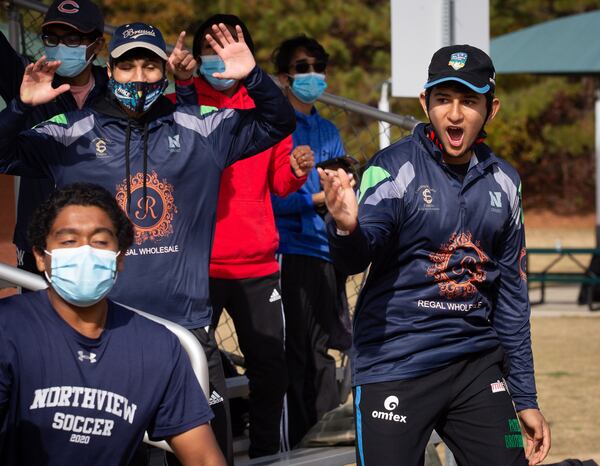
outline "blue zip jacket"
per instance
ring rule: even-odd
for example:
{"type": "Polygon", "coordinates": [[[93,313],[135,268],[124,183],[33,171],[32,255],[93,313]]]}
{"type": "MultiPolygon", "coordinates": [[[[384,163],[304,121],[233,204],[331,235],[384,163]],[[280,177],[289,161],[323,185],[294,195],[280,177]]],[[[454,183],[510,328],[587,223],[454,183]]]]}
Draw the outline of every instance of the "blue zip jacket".
{"type": "MultiPolygon", "coordinates": [[[[309,174],[305,183],[298,191],[283,198],[272,195],[272,200],[276,223],[280,238],[278,254],[296,254],[312,256],[331,262],[325,222],[315,209],[312,200],[312,195],[322,190],[316,167],[309,174]]],[[[338,131],[334,124],[320,115],[314,106],[309,116],[296,111],[297,126],[292,136],[294,148],[300,145],[309,145],[314,153],[315,164],[337,157],[345,155],[344,147],[338,131]]]]}
{"type": "Polygon", "coordinates": [[[200,116],[200,106],[175,107],[163,96],[140,121],[129,120],[112,99],[102,100],[99,106],[57,116],[33,129],[19,134],[31,108],[16,100],[0,115],[0,172],[30,176],[46,176],[55,181],[58,187],[77,181],[96,182],[112,192],[135,226],[135,244],[128,250],[124,271],[120,273],[110,297],[114,300],[168,319],[191,329],[209,325],[211,320],[208,286],[208,271],[221,171],[237,160],[263,151],[292,133],[295,121],[292,107],[268,75],[256,67],[243,82],[257,106],[251,110],[226,109],[200,116]]]}
{"type": "MultiPolygon", "coordinates": [[[[21,250],[30,251],[26,233],[32,213],[42,202],[46,200],[54,189],[54,183],[47,178],[32,178],[24,177],[20,180],[16,224],[13,239],[14,244],[21,250]]],[[[7,104],[18,96],[25,68],[28,64],[28,60],[16,53],[4,35],[0,32],[0,84],[0,96],[7,104]]],[[[78,109],[77,104],[71,92],[65,92],[52,101],[35,107],[29,112],[26,127],[30,128],[58,114],[64,113],[78,109]]],[[[94,85],[86,99],[84,107],[90,106],[95,100],[104,95],[108,81],[106,68],[93,65],[92,70],[94,85]]],[[[65,82],[62,77],[55,75],[53,82],[53,87],[57,87],[65,82]]]]}
{"type": "Polygon", "coordinates": [[[337,267],[348,274],[358,273],[371,264],[369,276],[358,300],[354,320],[353,363],[353,384],[359,384],[415,378],[435,371],[461,358],[502,346],[511,364],[507,382],[518,410],[537,407],[530,337],[530,314],[525,271],[525,241],[520,198],[521,186],[518,174],[507,162],[497,157],[483,144],[477,145],[467,173],[462,183],[443,163],[441,152],[425,134],[424,125],[418,125],[413,134],[380,152],[371,159],[363,175],[359,191],[359,226],[351,235],[339,236],[333,222],[328,225],[332,256],[337,267]]]}

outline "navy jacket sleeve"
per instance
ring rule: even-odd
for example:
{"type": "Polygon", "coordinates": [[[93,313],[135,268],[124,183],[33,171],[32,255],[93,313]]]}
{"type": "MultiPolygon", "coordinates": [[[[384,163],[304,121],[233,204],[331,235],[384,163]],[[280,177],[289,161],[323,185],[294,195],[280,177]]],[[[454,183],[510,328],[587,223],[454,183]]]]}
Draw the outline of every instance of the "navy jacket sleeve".
{"type": "Polygon", "coordinates": [[[213,148],[213,152],[222,158],[216,162],[223,168],[232,164],[238,160],[257,154],[271,147],[293,132],[295,128],[295,114],[288,100],[269,76],[257,66],[250,73],[243,82],[255,103],[256,108],[248,110],[223,109],[206,116],[204,124],[208,139],[213,148]]]}
{"type": "MultiPolygon", "coordinates": [[[[66,126],[52,121],[65,117],[61,114],[48,122],[39,125],[34,129],[23,131],[26,127],[27,116],[33,107],[26,105],[17,98],[11,100],[7,108],[0,113],[0,173],[37,178],[53,178],[51,167],[54,161],[60,158],[65,146],[58,141],[59,135],[53,130],[55,126],[66,126]]],[[[63,130],[62,135],[68,137],[63,130]]]]}
{"type": "Polygon", "coordinates": [[[507,380],[517,411],[529,408],[537,408],[536,393],[531,345],[530,328],[530,306],[526,281],[525,268],[523,264],[525,256],[525,238],[520,199],[520,180],[519,180],[510,199],[512,214],[509,222],[506,226],[499,244],[498,266],[500,273],[496,304],[493,317],[493,326],[509,359],[510,367],[510,372],[507,380]]]}
{"type": "Polygon", "coordinates": [[[8,104],[14,97],[18,96],[20,87],[26,64],[26,62],[12,47],[2,32],[0,32],[0,63],[3,63],[0,67],[0,95],[4,100],[8,104]]]}
{"type": "Polygon", "coordinates": [[[377,160],[367,168],[363,175],[357,196],[359,205],[358,216],[358,226],[352,234],[345,236],[338,235],[333,221],[328,224],[328,232],[331,256],[338,269],[349,275],[359,273],[366,269],[379,250],[383,249],[390,236],[401,224],[402,201],[406,187],[393,178],[387,169],[377,165],[377,160]]]}
{"type": "Polygon", "coordinates": [[[195,86],[192,80],[188,80],[192,84],[185,84],[189,82],[187,81],[175,81],[176,97],[176,103],[186,105],[198,105],[198,98],[195,86]]]}

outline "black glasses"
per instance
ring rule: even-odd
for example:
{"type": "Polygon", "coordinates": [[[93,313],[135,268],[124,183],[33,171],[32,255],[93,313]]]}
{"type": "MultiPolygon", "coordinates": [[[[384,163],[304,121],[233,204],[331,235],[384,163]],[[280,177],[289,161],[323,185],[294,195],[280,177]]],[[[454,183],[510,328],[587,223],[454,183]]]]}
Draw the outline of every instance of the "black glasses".
{"type": "Polygon", "coordinates": [[[313,71],[317,73],[322,73],[326,70],[327,64],[326,62],[316,62],[312,64],[303,61],[290,65],[290,70],[294,70],[298,73],[307,73],[312,68],[313,71]]]}
{"type": "Polygon", "coordinates": [[[41,39],[45,46],[50,47],[55,47],[62,43],[68,47],[78,47],[83,44],[87,46],[87,42],[93,42],[95,39],[89,36],[84,36],[76,34],[72,34],[60,36],[51,34],[42,34],[41,39]]]}

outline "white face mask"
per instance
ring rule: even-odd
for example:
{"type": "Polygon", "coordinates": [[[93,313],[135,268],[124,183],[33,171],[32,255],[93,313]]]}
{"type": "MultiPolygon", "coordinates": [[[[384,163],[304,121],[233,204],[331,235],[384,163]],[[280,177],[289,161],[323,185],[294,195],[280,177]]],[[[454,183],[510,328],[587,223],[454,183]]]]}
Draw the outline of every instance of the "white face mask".
{"type": "Polygon", "coordinates": [[[87,245],[76,248],[63,248],[44,252],[52,257],[51,266],[51,277],[46,272],[46,277],[51,284],[53,289],[67,302],[78,307],[88,307],[100,301],[110,292],[116,280],[116,259],[120,252],[99,249],[87,245]]]}

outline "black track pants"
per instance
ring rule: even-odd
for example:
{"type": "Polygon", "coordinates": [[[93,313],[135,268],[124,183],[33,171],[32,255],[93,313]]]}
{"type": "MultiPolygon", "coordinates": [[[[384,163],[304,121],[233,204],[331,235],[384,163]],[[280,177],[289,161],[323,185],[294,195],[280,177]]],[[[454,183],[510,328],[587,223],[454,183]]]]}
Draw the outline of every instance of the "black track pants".
{"type": "Polygon", "coordinates": [[[281,280],[284,311],[286,322],[286,354],[289,377],[286,409],[289,440],[291,447],[296,446],[309,429],[327,412],[337,407],[340,401],[336,378],[336,366],[334,358],[327,353],[332,319],[338,312],[338,292],[336,272],[332,263],[309,256],[286,254],[281,256],[281,280]]]}
{"type": "Polygon", "coordinates": [[[284,348],[284,322],[279,283],[279,272],[268,276],[235,280],[210,278],[210,293],[213,310],[213,328],[217,325],[223,309],[226,309],[234,324],[240,348],[245,358],[246,370],[245,374],[249,380],[249,431],[250,443],[249,454],[251,458],[278,453],[281,448],[281,422],[284,397],[287,385],[287,373],[284,348]]]}
{"type": "Polygon", "coordinates": [[[354,392],[357,441],[357,466],[422,466],[424,462],[424,450],[434,428],[453,452],[459,466],[527,466],[518,419],[501,373],[502,351],[497,349],[483,355],[460,361],[436,372],[416,379],[368,384],[355,387],[354,392]]]}

